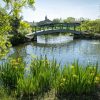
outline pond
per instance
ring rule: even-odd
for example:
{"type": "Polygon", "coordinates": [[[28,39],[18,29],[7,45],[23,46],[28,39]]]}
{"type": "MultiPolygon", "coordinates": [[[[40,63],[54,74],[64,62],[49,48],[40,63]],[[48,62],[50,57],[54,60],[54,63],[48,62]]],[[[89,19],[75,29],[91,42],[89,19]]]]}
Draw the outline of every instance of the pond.
{"type": "Polygon", "coordinates": [[[84,66],[90,63],[95,64],[98,62],[98,63],[100,67],[100,41],[98,40],[73,40],[73,38],[72,36],[62,35],[59,35],[55,36],[38,36],[37,39],[37,43],[32,42],[24,44],[11,48],[10,52],[9,52],[8,56],[5,57],[6,60],[9,57],[13,57],[15,58],[20,57],[24,59],[27,64],[28,65],[29,65],[32,58],[35,57],[47,56],[47,57],[49,60],[56,59],[56,61],[62,65],[69,64],[73,62],[74,60],[78,60],[80,64],[82,64],[84,66]]]}

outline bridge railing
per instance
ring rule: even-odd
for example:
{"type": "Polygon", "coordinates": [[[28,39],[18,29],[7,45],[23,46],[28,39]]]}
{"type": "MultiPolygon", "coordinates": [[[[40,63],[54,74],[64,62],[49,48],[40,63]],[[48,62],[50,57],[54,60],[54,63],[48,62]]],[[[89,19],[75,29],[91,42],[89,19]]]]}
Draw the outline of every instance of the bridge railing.
{"type": "MultiPolygon", "coordinates": [[[[72,30],[76,30],[76,28],[80,26],[80,23],[52,23],[50,24],[46,24],[35,26],[34,31],[34,32],[43,31],[52,30],[61,29],[72,30]]],[[[80,28],[79,30],[81,30],[80,28]]]]}

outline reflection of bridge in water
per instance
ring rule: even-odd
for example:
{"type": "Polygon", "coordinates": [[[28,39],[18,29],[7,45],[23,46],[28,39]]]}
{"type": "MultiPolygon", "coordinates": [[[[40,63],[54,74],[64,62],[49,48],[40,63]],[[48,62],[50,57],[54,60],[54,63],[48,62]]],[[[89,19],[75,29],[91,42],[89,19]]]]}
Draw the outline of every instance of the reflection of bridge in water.
{"type": "Polygon", "coordinates": [[[37,36],[49,34],[53,35],[51,34],[64,33],[71,33],[75,35],[79,35],[82,34],[81,29],[79,26],[82,24],[78,23],[48,23],[50,24],[45,24],[39,25],[34,27],[34,32],[30,34],[27,34],[26,37],[27,37],[36,41],[37,41],[37,36]],[[79,27],[78,29],[76,28],[79,27]]]}

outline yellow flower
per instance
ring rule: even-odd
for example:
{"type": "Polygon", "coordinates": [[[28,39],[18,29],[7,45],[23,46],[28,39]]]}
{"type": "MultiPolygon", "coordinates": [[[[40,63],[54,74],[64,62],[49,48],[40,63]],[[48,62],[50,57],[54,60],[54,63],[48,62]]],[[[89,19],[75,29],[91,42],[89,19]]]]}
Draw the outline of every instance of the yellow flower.
{"type": "Polygon", "coordinates": [[[100,80],[100,77],[96,77],[95,80],[98,81],[100,80]]]}
{"type": "Polygon", "coordinates": [[[67,80],[64,78],[61,80],[64,82],[67,80]]]}
{"type": "Polygon", "coordinates": [[[77,75],[75,74],[74,73],[73,78],[77,78],[77,75]]]}
{"type": "Polygon", "coordinates": [[[74,69],[76,67],[72,65],[71,68],[72,69],[74,69]]]}
{"type": "Polygon", "coordinates": [[[16,59],[18,60],[19,63],[21,60],[21,58],[16,59]]]}
{"type": "Polygon", "coordinates": [[[93,70],[93,67],[88,67],[89,70],[93,70]]]}
{"type": "Polygon", "coordinates": [[[60,83],[60,86],[63,86],[63,83],[60,83]]]}
{"type": "Polygon", "coordinates": [[[96,74],[93,72],[89,74],[92,76],[94,76],[96,74]]]}
{"type": "Polygon", "coordinates": [[[100,77],[96,77],[95,79],[95,83],[97,83],[97,85],[100,81],[100,77]]]}

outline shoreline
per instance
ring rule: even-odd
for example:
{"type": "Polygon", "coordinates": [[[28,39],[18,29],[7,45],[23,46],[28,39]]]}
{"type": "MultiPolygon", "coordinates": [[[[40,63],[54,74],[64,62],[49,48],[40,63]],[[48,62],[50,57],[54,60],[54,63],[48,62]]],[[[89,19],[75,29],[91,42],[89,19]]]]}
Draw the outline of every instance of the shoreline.
{"type": "MultiPolygon", "coordinates": [[[[93,40],[100,40],[100,34],[78,34],[76,35],[77,34],[73,35],[73,39],[80,39],[93,40]]],[[[31,39],[27,37],[23,37],[23,38],[19,40],[18,39],[16,43],[16,41],[12,42],[14,41],[10,41],[13,47],[14,46],[18,46],[18,45],[30,42],[36,42],[36,40],[34,40],[34,37],[31,39]]]]}
{"type": "Polygon", "coordinates": [[[79,35],[74,35],[74,39],[82,39],[93,40],[97,40],[98,39],[99,41],[100,37],[100,34],[77,34],[79,35]]]}

